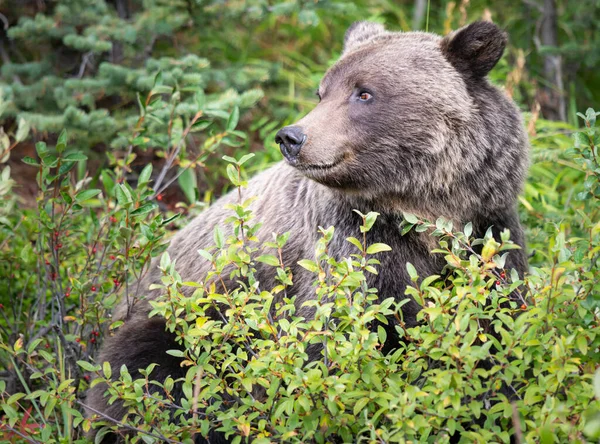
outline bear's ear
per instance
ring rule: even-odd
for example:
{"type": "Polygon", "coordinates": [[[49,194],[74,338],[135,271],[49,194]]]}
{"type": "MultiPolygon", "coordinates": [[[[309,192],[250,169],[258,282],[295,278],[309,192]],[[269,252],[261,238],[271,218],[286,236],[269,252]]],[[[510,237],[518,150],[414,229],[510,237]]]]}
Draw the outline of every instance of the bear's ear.
{"type": "Polygon", "coordinates": [[[484,77],[494,67],[501,57],[504,51],[507,41],[507,34],[491,22],[479,21],[462,28],[450,34],[443,39],[441,45],[442,51],[451,64],[460,72],[477,77],[484,77]]]}
{"type": "Polygon", "coordinates": [[[378,35],[386,33],[382,24],[364,21],[360,21],[352,24],[345,33],[343,54],[345,53],[378,35]]]}

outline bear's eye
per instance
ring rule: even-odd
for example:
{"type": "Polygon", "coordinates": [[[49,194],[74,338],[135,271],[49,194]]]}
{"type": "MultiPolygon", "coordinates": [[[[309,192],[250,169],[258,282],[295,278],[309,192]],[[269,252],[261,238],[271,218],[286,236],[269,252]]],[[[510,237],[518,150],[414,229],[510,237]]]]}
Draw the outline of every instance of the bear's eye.
{"type": "Polygon", "coordinates": [[[361,91],[358,96],[359,101],[365,102],[370,100],[373,96],[369,92],[363,91],[361,91]]]}

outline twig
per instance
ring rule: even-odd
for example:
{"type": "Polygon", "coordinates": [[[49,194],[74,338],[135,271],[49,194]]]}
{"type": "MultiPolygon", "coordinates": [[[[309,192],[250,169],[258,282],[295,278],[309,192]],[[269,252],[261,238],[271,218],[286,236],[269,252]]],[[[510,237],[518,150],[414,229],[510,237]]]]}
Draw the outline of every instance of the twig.
{"type": "Polygon", "coordinates": [[[181,168],[176,175],[167,181],[160,189],[155,191],[156,195],[160,194],[164,191],[174,182],[186,171],[194,164],[200,159],[200,157],[206,153],[206,151],[202,151],[190,164],[184,168],[181,168]]]}
{"type": "Polygon", "coordinates": [[[157,434],[140,429],[125,423],[120,422],[104,413],[97,410],[80,401],[76,400],[75,402],[82,407],[108,420],[118,426],[123,428],[134,432],[139,433],[160,439],[169,443],[182,444],[181,442],[168,438],[161,434],[157,434]]]}
{"type": "Polygon", "coordinates": [[[70,345],[61,329],[58,325],[54,325],[54,331],[56,332],[63,347],[66,355],[65,357],[69,365],[72,372],[70,376],[79,381],[80,372],[77,363],[77,357],[73,349],[70,345]]]}
{"type": "Polygon", "coordinates": [[[39,337],[44,336],[51,330],[56,326],[52,324],[47,326],[43,327],[33,336],[31,338],[28,342],[26,347],[24,348],[28,350],[29,345],[34,341],[39,338],[39,337]]]}
{"type": "MultiPolygon", "coordinates": [[[[26,440],[28,442],[36,444],[42,444],[41,442],[34,439],[23,434],[17,430],[7,424],[5,424],[6,429],[15,434],[26,440]]],[[[3,429],[1,428],[0,428],[1,431],[3,429]]]]}
{"type": "Polygon", "coordinates": [[[193,401],[192,408],[193,412],[192,417],[195,422],[197,418],[198,403],[198,399],[200,391],[200,386],[203,373],[203,368],[199,366],[196,376],[194,386],[193,397],[193,401]]]}
{"type": "Polygon", "coordinates": [[[0,21],[2,21],[4,30],[8,30],[9,26],[9,22],[7,18],[4,14],[0,13],[0,21]]]}
{"type": "Polygon", "coordinates": [[[90,66],[90,59],[93,58],[93,54],[94,55],[92,51],[89,51],[83,55],[82,60],[77,77],[81,79],[84,75],[86,66],[90,66]]]}
{"type": "Polygon", "coordinates": [[[202,115],[202,111],[198,111],[191,120],[188,126],[184,131],[180,140],[174,148],[171,153],[168,157],[160,172],[158,177],[155,182],[153,189],[154,189],[154,195],[149,199],[153,199],[158,193],[157,192],[166,175],[166,174],[171,167],[175,159],[179,153],[184,142],[192,127],[195,123],[202,115]]]}
{"type": "MultiPolygon", "coordinates": [[[[163,406],[174,409],[185,411],[190,411],[187,409],[182,406],[175,403],[171,401],[167,402],[150,394],[147,388],[145,394],[146,398],[151,399],[158,402],[163,406]]],[[[192,414],[199,415],[209,419],[209,415],[204,412],[195,410],[196,411],[192,411],[192,414]]]]}
{"type": "Polygon", "coordinates": [[[514,430],[514,434],[516,442],[516,444],[520,444],[524,442],[523,437],[523,435],[521,427],[521,423],[516,405],[513,401],[511,404],[512,408],[512,419],[514,430]]]}

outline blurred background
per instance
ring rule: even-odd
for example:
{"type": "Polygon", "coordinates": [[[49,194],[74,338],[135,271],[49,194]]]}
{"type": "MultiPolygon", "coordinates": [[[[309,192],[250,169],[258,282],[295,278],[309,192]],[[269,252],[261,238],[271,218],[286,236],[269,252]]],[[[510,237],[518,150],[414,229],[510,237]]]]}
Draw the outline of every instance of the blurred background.
{"type": "Polygon", "coordinates": [[[509,48],[490,78],[512,96],[525,114],[531,137],[538,137],[537,121],[544,118],[555,132],[567,132],[578,125],[577,111],[600,103],[600,0],[490,0],[308,1],[99,0],[5,0],[0,2],[0,124],[11,138],[21,129],[20,143],[2,142],[11,146],[9,163],[20,195],[31,204],[36,194],[35,170],[21,163],[22,156],[34,156],[34,142],[43,140],[52,145],[63,128],[67,129],[72,146],[86,152],[89,161],[78,165],[79,177],[98,175],[102,167],[116,165],[123,156],[136,155],[125,175],[130,181],[149,161],[158,166],[163,162],[172,131],[180,131],[201,108],[205,129],[187,136],[185,149],[177,153],[174,166],[194,166],[165,191],[161,205],[171,206],[180,201],[209,200],[225,186],[221,155],[252,151],[258,154],[250,169],[261,169],[281,158],[272,137],[278,128],[297,119],[316,104],[315,89],[324,72],[339,57],[346,28],[355,20],[372,20],[384,23],[389,30],[426,30],[443,35],[474,20],[492,20],[506,30],[510,37],[509,48]],[[242,141],[222,140],[217,148],[202,153],[202,146],[236,105],[241,112],[239,129],[246,134],[242,141]],[[138,121],[151,91],[166,94],[167,106],[145,121],[141,132],[138,121]]]}

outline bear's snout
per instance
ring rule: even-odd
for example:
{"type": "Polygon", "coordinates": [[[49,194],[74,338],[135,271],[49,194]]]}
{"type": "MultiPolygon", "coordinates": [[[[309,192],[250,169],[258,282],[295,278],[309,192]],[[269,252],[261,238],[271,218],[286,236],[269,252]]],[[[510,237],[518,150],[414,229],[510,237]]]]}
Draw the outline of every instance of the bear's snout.
{"type": "Polygon", "coordinates": [[[283,155],[287,160],[287,161],[293,165],[297,164],[300,151],[307,138],[306,134],[304,134],[301,128],[297,126],[290,126],[282,128],[276,135],[275,142],[280,145],[280,149],[283,155]]]}

